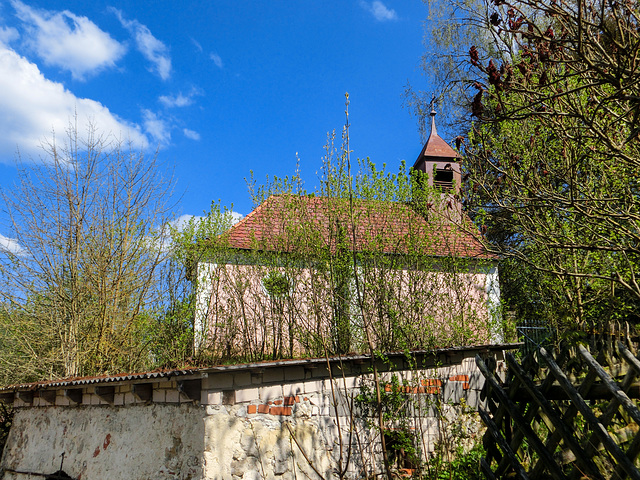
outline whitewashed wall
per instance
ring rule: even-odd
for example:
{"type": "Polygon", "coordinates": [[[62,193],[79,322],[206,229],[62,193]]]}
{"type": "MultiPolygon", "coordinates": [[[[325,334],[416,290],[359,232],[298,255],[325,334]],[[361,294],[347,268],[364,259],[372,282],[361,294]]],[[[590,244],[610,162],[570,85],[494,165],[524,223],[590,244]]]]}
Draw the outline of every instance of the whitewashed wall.
{"type": "MultiPolygon", "coordinates": [[[[145,380],[153,394],[145,401],[135,395],[132,388],[140,379],[111,382],[110,396],[98,390],[104,383],[73,385],[73,389],[83,389],[76,405],[64,391],[71,386],[62,384],[53,388],[41,385],[29,395],[14,394],[13,401],[16,413],[0,466],[6,480],[39,478],[62,469],[74,479],[189,480],[206,480],[333,478],[342,453],[344,462],[350,431],[352,444],[359,447],[352,452],[349,466],[350,478],[361,478],[362,461],[373,463],[380,449],[363,417],[352,420],[352,396],[357,394],[362,383],[369,381],[368,364],[361,360],[338,363],[333,370],[345,374],[332,381],[325,364],[300,362],[275,366],[269,362],[242,367],[206,369],[180,376],[145,380]],[[199,387],[186,393],[179,388],[185,379],[199,387]]],[[[463,398],[472,405],[477,403],[482,381],[473,361],[474,351],[446,351],[433,360],[438,366],[418,372],[403,370],[394,373],[407,382],[406,395],[424,399],[440,397],[447,403],[456,404],[463,398]]],[[[432,449],[442,433],[439,427],[443,419],[425,414],[418,424],[425,452],[432,449]]],[[[490,354],[501,361],[503,352],[494,349],[490,354]]],[[[448,417],[460,414],[455,408],[449,406],[448,417]]],[[[31,387],[23,386],[18,392],[28,392],[31,387]]]]}

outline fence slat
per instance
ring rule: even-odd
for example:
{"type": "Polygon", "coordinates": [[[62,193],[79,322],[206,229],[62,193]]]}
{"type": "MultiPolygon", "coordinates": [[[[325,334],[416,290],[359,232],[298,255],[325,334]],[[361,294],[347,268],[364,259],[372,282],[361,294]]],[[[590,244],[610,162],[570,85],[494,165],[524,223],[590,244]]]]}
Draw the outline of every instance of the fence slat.
{"type": "Polygon", "coordinates": [[[582,414],[586,421],[597,435],[600,441],[624,470],[626,474],[635,480],[640,480],[640,473],[619,447],[611,438],[603,425],[598,420],[595,415],[561,369],[558,366],[554,360],[544,348],[540,348],[540,353],[545,360],[550,370],[572,401],[582,414]]]}
{"type": "MultiPolygon", "coordinates": [[[[507,353],[507,362],[512,371],[520,380],[525,389],[550,418],[556,428],[555,431],[559,433],[562,439],[575,456],[579,465],[587,471],[593,477],[604,480],[604,478],[589,454],[588,456],[575,437],[572,430],[565,424],[560,413],[557,408],[550,403],[527,376],[524,371],[518,364],[514,357],[511,353],[507,353]]],[[[551,450],[555,450],[557,444],[552,446],[551,450]]],[[[548,442],[546,448],[550,447],[548,442]]]]}
{"type": "Polygon", "coordinates": [[[487,430],[494,439],[497,444],[499,445],[503,452],[511,461],[511,466],[522,480],[530,480],[524,468],[517,459],[517,457],[505,439],[501,434],[499,429],[487,412],[483,409],[480,406],[478,411],[481,418],[487,427],[487,430]]]}
{"type": "Polygon", "coordinates": [[[536,452],[545,463],[545,466],[553,478],[557,480],[564,480],[567,478],[550,453],[537,436],[529,424],[525,421],[516,405],[512,402],[489,370],[480,356],[476,354],[476,363],[481,372],[484,376],[486,381],[490,383],[493,390],[510,415],[536,452]]]}

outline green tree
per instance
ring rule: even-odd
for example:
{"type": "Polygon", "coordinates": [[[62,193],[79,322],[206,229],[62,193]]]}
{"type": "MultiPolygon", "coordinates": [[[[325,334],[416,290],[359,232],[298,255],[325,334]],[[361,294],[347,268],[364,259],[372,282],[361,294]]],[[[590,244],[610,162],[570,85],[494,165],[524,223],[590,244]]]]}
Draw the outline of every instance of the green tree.
{"type": "Polygon", "coordinates": [[[486,58],[492,51],[470,45],[468,63],[476,75],[472,85],[476,92],[470,109],[476,119],[466,144],[467,197],[478,221],[484,224],[497,253],[504,256],[515,293],[522,287],[531,301],[540,296],[530,290],[530,281],[521,276],[529,272],[537,279],[536,286],[554,309],[538,308],[534,303],[518,303],[519,310],[552,315],[566,326],[596,323],[603,319],[636,319],[640,289],[638,281],[639,227],[638,188],[640,93],[638,83],[640,40],[638,32],[639,8],[637,2],[615,2],[606,0],[577,2],[532,1],[486,2],[480,12],[484,17],[485,38],[491,38],[494,52],[509,44],[509,55],[486,58]]]}
{"type": "Polygon", "coordinates": [[[3,311],[0,344],[12,346],[0,350],[0,368],[4,381],[96,374],[108,371],[129,371],[149,365],[149,314],[164,302],[159,280],[168,251],[163,247],[167,233],[165,227],[174,206],[171,199],[172,179],[161,172],[155,156],[149,157],[111,136],[99,134],[91,124],[84,133],[71,124],[63,140],[55,138],[43,145],[44,155],[38,160],[18,159],[18,181],[14,188],[2,191],[3,206],[8,222],[5,232],[18,246],[13,249],[4,249],[0,255],[0,274],[3,311]]]}

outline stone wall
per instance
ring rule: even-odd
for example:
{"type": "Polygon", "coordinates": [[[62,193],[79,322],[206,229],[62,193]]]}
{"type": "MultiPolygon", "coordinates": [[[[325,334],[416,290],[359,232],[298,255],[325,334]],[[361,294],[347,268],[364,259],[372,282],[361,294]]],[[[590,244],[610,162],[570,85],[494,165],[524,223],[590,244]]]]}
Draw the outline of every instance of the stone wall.
{"type": "MultiPolygon", "coordinates": [[[[41,478],[61,469],[74,479],[207,479],[234,480],[243,479],[336,478],[336,469],[346,470],[351,478],[361,478],[362,470],[379,462],[380,444],[356,399],[362,385],[372,383],[370,358],[361,356],[336,359],[300,360],[104,378],[83,379],[64,382],[25,385],[0,391],[0,399],[13,403],[15,410],[14,422],[0,464],[3,480],[41,478]]],[[[502,347],[470,349],[451,349],[424,355],[409,362],[402,356],[390,356],[391,364],[382,362],[377,366],[384,372],[381,389],[401,389],[400,393],[416,400],[415,420],[411,427],[419,433],[423,452],[429,452],[442,435],[441,424],[460,414],[460,402],[476,405],[482,385],[472,357],[480,351],[502,361],[502,347]],[[422,365],[420,370],[407,368],[416,359],[422,365]]]]}

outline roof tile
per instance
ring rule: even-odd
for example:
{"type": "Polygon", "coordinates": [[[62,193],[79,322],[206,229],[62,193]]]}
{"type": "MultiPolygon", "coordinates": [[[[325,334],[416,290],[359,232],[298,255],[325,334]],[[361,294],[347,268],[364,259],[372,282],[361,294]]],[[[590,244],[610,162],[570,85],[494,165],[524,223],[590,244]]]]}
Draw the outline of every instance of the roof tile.
{"type": "Polygon", "coordinates": [[[229,230],[225,237],[230,247],[238,249],[293,252],[302,251],[306,248],[329,247],[333,251],[341,245],[351,249],[354,244],[357,251],[384,253],[418,253],[433,256],[450,256],[471,258],[494,259],[481,242],[475,226],[465,214],[456,213],[459,206],[444,203],[444,207],[427,210],[426,216],[420,215],[412,205],[403,203],[372,200],[354,200],[352,210],[347,199],[294,195],[273,195],[229,230]]]}

